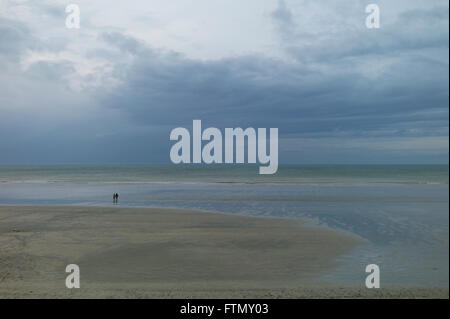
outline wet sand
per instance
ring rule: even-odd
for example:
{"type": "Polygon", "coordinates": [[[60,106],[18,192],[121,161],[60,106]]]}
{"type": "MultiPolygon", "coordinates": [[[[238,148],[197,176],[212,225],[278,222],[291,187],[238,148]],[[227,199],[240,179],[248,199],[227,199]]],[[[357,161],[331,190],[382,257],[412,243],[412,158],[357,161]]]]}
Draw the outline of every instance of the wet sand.
{"type": "Polygon", "coordinates": [[[376,290],[365,289],[362,282],[360,287],[315,285],[313,278],[337,266],[337,258],[363,242],[360,238],[345,233],[310,225],[304,221],[281,219],[245,217],[222,214],[170,209],[145,208],[53,206],[0,206],[0,298],[223,298],[448,298],[448,289],[383,288],[376,290]],[[65,285],[65,269],[67,264],[76,264],[80,267],[81,289],[68,289],[65,285]]]}

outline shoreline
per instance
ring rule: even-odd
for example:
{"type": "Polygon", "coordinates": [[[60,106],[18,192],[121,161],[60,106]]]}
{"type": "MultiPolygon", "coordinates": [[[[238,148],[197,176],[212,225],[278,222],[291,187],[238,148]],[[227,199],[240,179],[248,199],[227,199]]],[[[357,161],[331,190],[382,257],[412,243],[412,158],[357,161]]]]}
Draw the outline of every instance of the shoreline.
{"type": "Polygon", "coordinates": [[[340,231],[312,225],[301,219],[266,218],[228,214],[219,212],[212,213],[189,210],[161,208],[78,206],[0,206],[0,298],[218,298],[448,298],[448,288],[385,288],[377,291],[366,289],[361,282],[361,287],[320,285],[314,283],[315,277],[336,267],[338,257],[362,243],[360,238],[340,231]],[[73,263],[80,266],[81,289],[67,289],[65,285],[65,266],[73,263]]]}
{"type": "Polygon", "coordinates": [[[357,238],[360,244],[364,244],[368,240],[345,229],[330,226],[324,223],[320,224],[313,218],[307,217],[280,216],[262,215],[250,215],[216,210],[196,209],[173,207],[169,206],[165,207],[157,206],[123,206],[111,204],[109,205],[104,204],[96,205],[64,204],[46,204],[42,205],[36,204],[0,204],[0,209],[3,207],[44,207],[79,208],[124,209],[140,209],[159,210],[163,210],[183,212],[183,211],[190,212],[195,212],[205,214],[215,214],[229,216],[270,220],[285,220],[293,222],[297,222],[309,228],[316,228],[320,230],[335,232],[357,238]]]}

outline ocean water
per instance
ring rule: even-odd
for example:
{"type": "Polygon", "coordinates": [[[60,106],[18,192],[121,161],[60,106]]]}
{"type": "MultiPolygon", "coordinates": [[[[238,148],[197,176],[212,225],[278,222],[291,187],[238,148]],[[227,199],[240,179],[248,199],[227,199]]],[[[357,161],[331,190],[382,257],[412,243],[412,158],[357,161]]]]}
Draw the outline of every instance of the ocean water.
{"type": "Polygon", "coordinates": [[[191,165],[137,165],[133,166],[119,165],[90,166],[86,165],[69,166],[65,165],[43,166],[0,166],[0,182],[26,182],[57,183],[61,182],[78,183],[161,183],[165,182],[206,183],[275,183],[298,184],[337,183],[362,183],[366,184],[381,183],[422,184],[448,184],[449,178],[449,170],[448,165],[314,165],[287,165],[281,166],[276,174],[270,175],[258,175],[258,165],[205,165],[193,164],[191,165]]]}
{"type": "Polygon", "coordinates": [[[339,267],[318,277],[314,281],[341,284],[364,285],[366,265],[374,263],[380,266],[382,285],[416,286],[421,287],[435,286],[448,287],[449,279],[449,228],[448,165],[439,165],[319,166],[280,166],[276,175],[258,175],[258,166],[236,165],[229,166],[166,165],[162,166],[0,166],[0,205],[82,205],[105,206],[112,205],[112,192],[120,193],[119,206],[184,208],[253,216],[287,218],[306,218],[313,224],[322,225],[358,235],[364,240],[363,244],[339,259],[339,267]]]}

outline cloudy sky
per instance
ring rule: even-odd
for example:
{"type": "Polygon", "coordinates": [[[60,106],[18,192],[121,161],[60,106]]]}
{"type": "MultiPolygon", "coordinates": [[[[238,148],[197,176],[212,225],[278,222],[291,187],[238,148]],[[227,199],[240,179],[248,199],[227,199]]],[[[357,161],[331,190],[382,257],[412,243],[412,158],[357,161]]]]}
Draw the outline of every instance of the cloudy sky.
{"type": "Polygon", "coordinates": [[[449,7],[447,0],[388,0],[384,1],[334,0],[188,0],[165,1],[57,0],[0,0],[0,164],[84,163],[169,163],[170,131],[179,126],[191,128],[193,119],[201,119],[204,127],[279,127],[280,163],[448,163],[449,145],[449,7]],[[365,8],[370,2],[378,3],[381,13],[381,29],[367,29],[365,8]],[[66,5],[76,3],[81,11],[80,29],[66,29],[66,5]]]}

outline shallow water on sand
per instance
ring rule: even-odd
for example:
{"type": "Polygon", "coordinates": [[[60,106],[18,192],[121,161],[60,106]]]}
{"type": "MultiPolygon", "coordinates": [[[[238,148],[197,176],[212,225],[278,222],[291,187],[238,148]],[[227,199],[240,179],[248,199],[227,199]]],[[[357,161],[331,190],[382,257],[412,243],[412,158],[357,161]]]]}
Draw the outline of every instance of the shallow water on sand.
{"type": "MultiPolygon", "coordinates": [[[[320,169],[280,167],[280,176],[272,179],[244,178],[249,172],[248,167],[240,173],[212,170],[209,175],[198,169],[200,177],[191,172],[193,178],[169,176],[164,179],[161,170],[150,179],[147,175],[156,168],[147,169],[137,178],[139,169],[126,167],[112,176],[109,168],[96,170],[90,166],[88,175],[78,166],[75,172],[69,168],[53,167],[28,169],[0,168],[0,205],[86,205],[103,206],[112,205],[112,194],[117,191],[120,195],[118,206],[136,206],[186,208],[253,216],[291,218],[310,218],[312,222],[353,233],[365,239],[365,243],[340,259],[340,267],[313,280],[343,284],[364,285],[366,265],[374,263],[381,268],[381,285],[417,286],[421,287],[432,286],[448,287],[449,230],[448,166],[427,168],[423,166],[394,168],[390,166],[384,170],[379,167],[365,168],[339,168],[327,178],[327,172],[332,171],[330,167],[320,169]]],[[[166,166],[162,171],[171,171],[166,166]]]]}

